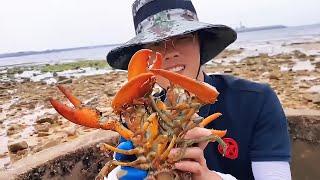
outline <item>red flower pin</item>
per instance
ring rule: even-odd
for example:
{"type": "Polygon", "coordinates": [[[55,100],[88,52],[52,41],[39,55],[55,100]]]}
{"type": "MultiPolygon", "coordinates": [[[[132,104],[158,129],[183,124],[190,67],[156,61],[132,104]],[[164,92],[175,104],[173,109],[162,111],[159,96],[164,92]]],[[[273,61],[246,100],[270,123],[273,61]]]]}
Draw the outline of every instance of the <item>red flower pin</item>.
{"type": "MultiPolygon", "coordinates": [[[[236,159],[238,156],[238,145],[236,141],[234,139],[230,138],[223,138],[223,140],[227,145],[226,154],[225,152],[225,157],[231,159],[236,159]]],[[[222,154],[223,154],[223,148],[219,143],[218,147],[218,151],[222,154]]]]}

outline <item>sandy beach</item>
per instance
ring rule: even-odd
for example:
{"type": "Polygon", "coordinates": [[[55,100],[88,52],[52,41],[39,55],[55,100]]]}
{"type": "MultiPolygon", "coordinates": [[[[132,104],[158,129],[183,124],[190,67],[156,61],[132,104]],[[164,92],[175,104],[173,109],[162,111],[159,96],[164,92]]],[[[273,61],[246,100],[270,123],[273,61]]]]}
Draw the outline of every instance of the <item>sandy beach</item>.
{"type": "MultiPolygon", "coordinates": [[[[127,80],[127,72],[113,70],[109,68],[104,60],[54,65],[25,66],[5,68],[0,69],[0,139],[1,143],[0,152],[0,168],[4,169],[10,166],[15,161],[43,150],[62,143],[68,143],[94,130],[73,124],[57,114],[48,101],[48,97],[54,97],[66,103],[66,100],[56,87],[57,84],[63,84],[71,89],[76,96],[89,106],[95,107],[109,117],[113,117],[110,102],[117,91],[127,80]]],[[[320,110],[320,37],[314,39],[302,40],[296,42],[278,41],[273,42],[269,41],[229,48],[205,66],[205,71],[209,74],[228,74],[258,82],[267,83],[275,90],[284,108],[299,109],[320,110]]]]}

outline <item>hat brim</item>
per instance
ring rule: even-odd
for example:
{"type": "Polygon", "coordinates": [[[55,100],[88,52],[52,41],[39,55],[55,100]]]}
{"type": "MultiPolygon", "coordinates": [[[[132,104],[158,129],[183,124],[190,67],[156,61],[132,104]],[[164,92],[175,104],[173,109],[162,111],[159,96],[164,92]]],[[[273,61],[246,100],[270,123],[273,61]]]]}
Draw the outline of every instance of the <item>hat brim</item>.
{"type": "Polygon", "coordinates": [[[110,51],[107,55],[107,61],[110,66],[117,69],[127,70],[129,61],[135,52],[143,48],[143,45],[160,41],[176,36],[194,32],[198,32],[200,40],[200,44],[201,50],[200,54],[201,58],[201,64],[204,64],[212,59],[216,56],[228,46],[236,40],[237,36],[236,32],[231,28],[227,26],[223,25],[214,25],[197,21],[164,21],[166,22],[159,23],[145,30],[137,35],[126,43],[121,46],[115,48],[110,51]]]}

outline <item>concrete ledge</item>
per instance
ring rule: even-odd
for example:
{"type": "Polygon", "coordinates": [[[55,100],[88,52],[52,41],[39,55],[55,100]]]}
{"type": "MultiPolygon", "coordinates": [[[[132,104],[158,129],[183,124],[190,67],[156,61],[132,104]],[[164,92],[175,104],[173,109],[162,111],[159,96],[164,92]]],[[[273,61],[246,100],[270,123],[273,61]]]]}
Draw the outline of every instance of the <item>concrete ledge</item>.
{"type": "Polygon", "coordinates": [[[116,144],[119,137],[117,133],[110,131],[97,130],[90,133],[71,142],[62,144],[46,149],[35,154],[22,159],[14,163],[3,171],[0,171],[0,180],[17,179],[61,179],[63,176],[63,179],[93,179],[103,165],[112,158],[112,153],[101,152],[97,146],[98,143],[105,142],[111,144],[116,144]]]}
{"type": "Polygon", "coordinates": [[[320,144],[320,111],[313,110],[299,109],[286,109],[285,111],[288,121],[290,134],[293,140],[300,140],[315,144],[320,144]]]}

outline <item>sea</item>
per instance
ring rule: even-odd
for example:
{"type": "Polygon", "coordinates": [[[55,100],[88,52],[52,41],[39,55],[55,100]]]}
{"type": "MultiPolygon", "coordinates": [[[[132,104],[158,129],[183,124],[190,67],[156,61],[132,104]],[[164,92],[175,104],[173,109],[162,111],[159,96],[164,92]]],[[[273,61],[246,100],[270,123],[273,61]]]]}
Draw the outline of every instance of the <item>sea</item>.
{"type": "MultiPolygon", "coordinates": [[[[68,62],[84,60],[101,60],[106,59],[106,54],[112,49],[120,45],[106,45],[104,46],[83,48],[83,49],[64,50],[57,52],[51,52],[38,54],[18,56],[14,57],[8,57],[0,58],[0,67],[16,66],[23,65],[46,64],[52,64],[68,62]]],[[[231,48],[237,48],[244,47],[257,44],[257,43],[266,42],[278,41],[287,42],[300,42],[309,41],[320,37],[320,24],[314,24],[316,25],[297,26],[293,26],[285,28],[264,30],[245,32],[238,33],[238,37],[235,43],[231,44],[231,48]]]]}

